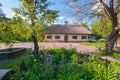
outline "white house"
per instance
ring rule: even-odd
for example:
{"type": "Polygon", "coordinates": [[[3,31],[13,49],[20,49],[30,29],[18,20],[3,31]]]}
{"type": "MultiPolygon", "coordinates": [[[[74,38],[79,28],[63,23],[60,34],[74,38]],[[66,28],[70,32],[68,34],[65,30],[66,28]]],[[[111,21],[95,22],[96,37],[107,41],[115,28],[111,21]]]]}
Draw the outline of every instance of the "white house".
{"type": "Polygon", "coordinates": [[[46,31],[45,36],[45,41],[52,41],[56,42],[54,41],[59,42],[77,42],[84,41],[88,41],[89,34],[90,35],[93,33],[84,27],[79,25],[69,25],[66,23],[62,25],[59,24],[55,25],[53,25],[49,26],[46,30],[45,33],[46,31]]]}

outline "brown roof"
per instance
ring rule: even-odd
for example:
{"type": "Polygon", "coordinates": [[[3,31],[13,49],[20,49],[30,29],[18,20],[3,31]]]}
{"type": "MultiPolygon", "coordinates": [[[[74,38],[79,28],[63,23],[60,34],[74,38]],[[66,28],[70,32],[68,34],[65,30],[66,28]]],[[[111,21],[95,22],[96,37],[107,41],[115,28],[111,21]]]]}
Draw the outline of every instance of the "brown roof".
{"type": "Polygon", "coordinates": [[[46,31],[47,33],[52,34],[91,34],[93,33],[84,27],[79,25],[52,25],[50,26],[46,29],[46,31]]]}

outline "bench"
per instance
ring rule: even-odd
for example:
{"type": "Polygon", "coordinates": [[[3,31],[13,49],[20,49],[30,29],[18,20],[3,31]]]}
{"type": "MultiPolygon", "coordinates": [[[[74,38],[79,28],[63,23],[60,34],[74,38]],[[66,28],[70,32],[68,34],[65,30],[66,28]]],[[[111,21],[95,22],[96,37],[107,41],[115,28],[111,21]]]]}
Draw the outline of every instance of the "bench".
{"type": "Polygon", "coordinates": [[[14,74],[14,70],[10,69],[4,69],[0,70],[0,80],[7,80],[5,79],[7,75],[12,74],[14,74]]]}

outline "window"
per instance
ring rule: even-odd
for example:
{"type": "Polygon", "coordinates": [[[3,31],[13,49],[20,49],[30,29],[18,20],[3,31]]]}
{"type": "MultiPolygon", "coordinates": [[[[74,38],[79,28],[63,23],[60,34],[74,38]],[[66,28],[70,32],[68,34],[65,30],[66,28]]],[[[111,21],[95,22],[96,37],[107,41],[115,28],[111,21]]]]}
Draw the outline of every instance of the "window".
{"type": "Polygon", "coordinates": [[[77,36],[72,36],[72,39],[77,39],[77,36]]]}
{"type": "Polygon", "coordinates": [[[87,37],[86,36],[82,36],[82,39],[86,39],[87,37]]]}
{"type": "Polygon", "coordinates": [[[55,36],[55,39],[60,39],[60,36],[55,36]]]}
{"type": "Polygon", "coordinates": [[[47,39],[52,39],[52,36],[47,36],[47,39]]]}

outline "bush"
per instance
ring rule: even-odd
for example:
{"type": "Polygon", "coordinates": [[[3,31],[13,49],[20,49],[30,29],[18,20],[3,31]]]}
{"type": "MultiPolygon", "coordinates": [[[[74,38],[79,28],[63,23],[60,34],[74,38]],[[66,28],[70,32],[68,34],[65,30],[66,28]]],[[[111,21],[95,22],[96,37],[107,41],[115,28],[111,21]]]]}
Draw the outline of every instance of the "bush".
{"type": "Polygon", "coordinates": [[[62,63],[60,62],[67,63],[71,61],[71,57],[73,54],[77,54],[77,52],[73,49],[68,49],[68,50],[64,48],[60,48],[62,49],[49,49],[48,51],[51,55],[52,53],[52,59],[53,63],[58,64],[62,63]]]}
{"type": "MultiPolygon", "coordinates": [[[[118,63],[117,63],[106,61],[101,60],[99,56],[93,55],[87,56],[82,54],[78,54],[74,49],[65,49],[63,48],[59,49],[50,49],[47,51],[42,52],[41,50],[39,56],[28,54],[28,56],[26,56],[24,60],[27,68],[29,70],[25,71],[21,71],[23,72],[17,71],[15,75],[11,77],[11,80],[114,80],[115,77],[114,74],[115,73],[119,72],[120,68],[120,64],[118,63]]],[[[117,77],[116,75],[117,79],[119,79],[118,75],[117,77]]]]}
{"type": "Polygon", "coordinates": [[[57,80],[80,80],[81,73],[80,70],[79,66],[76,64],[63,64],[65,65],[60,66],[57,73],[57,80]]]}
{"type": "MultiPolygon", "coordinates": [[[[28,71],[24,72],[26,71],[20,72],[19,71],[10,79],[13,80],[53,80],[54,74],[54,72],[51,60],[48,60],[48,55],[44,55],[44,56],[41,60],[41,57],[36,56],[31,54],[30,54],[25,58],[25,62],[28,69],[28,71]],[[44,61],[42,59],[45,58],[44,61]]],[[[43,54],[41,54],[42,55],[43,57],[43,54]]]]}

